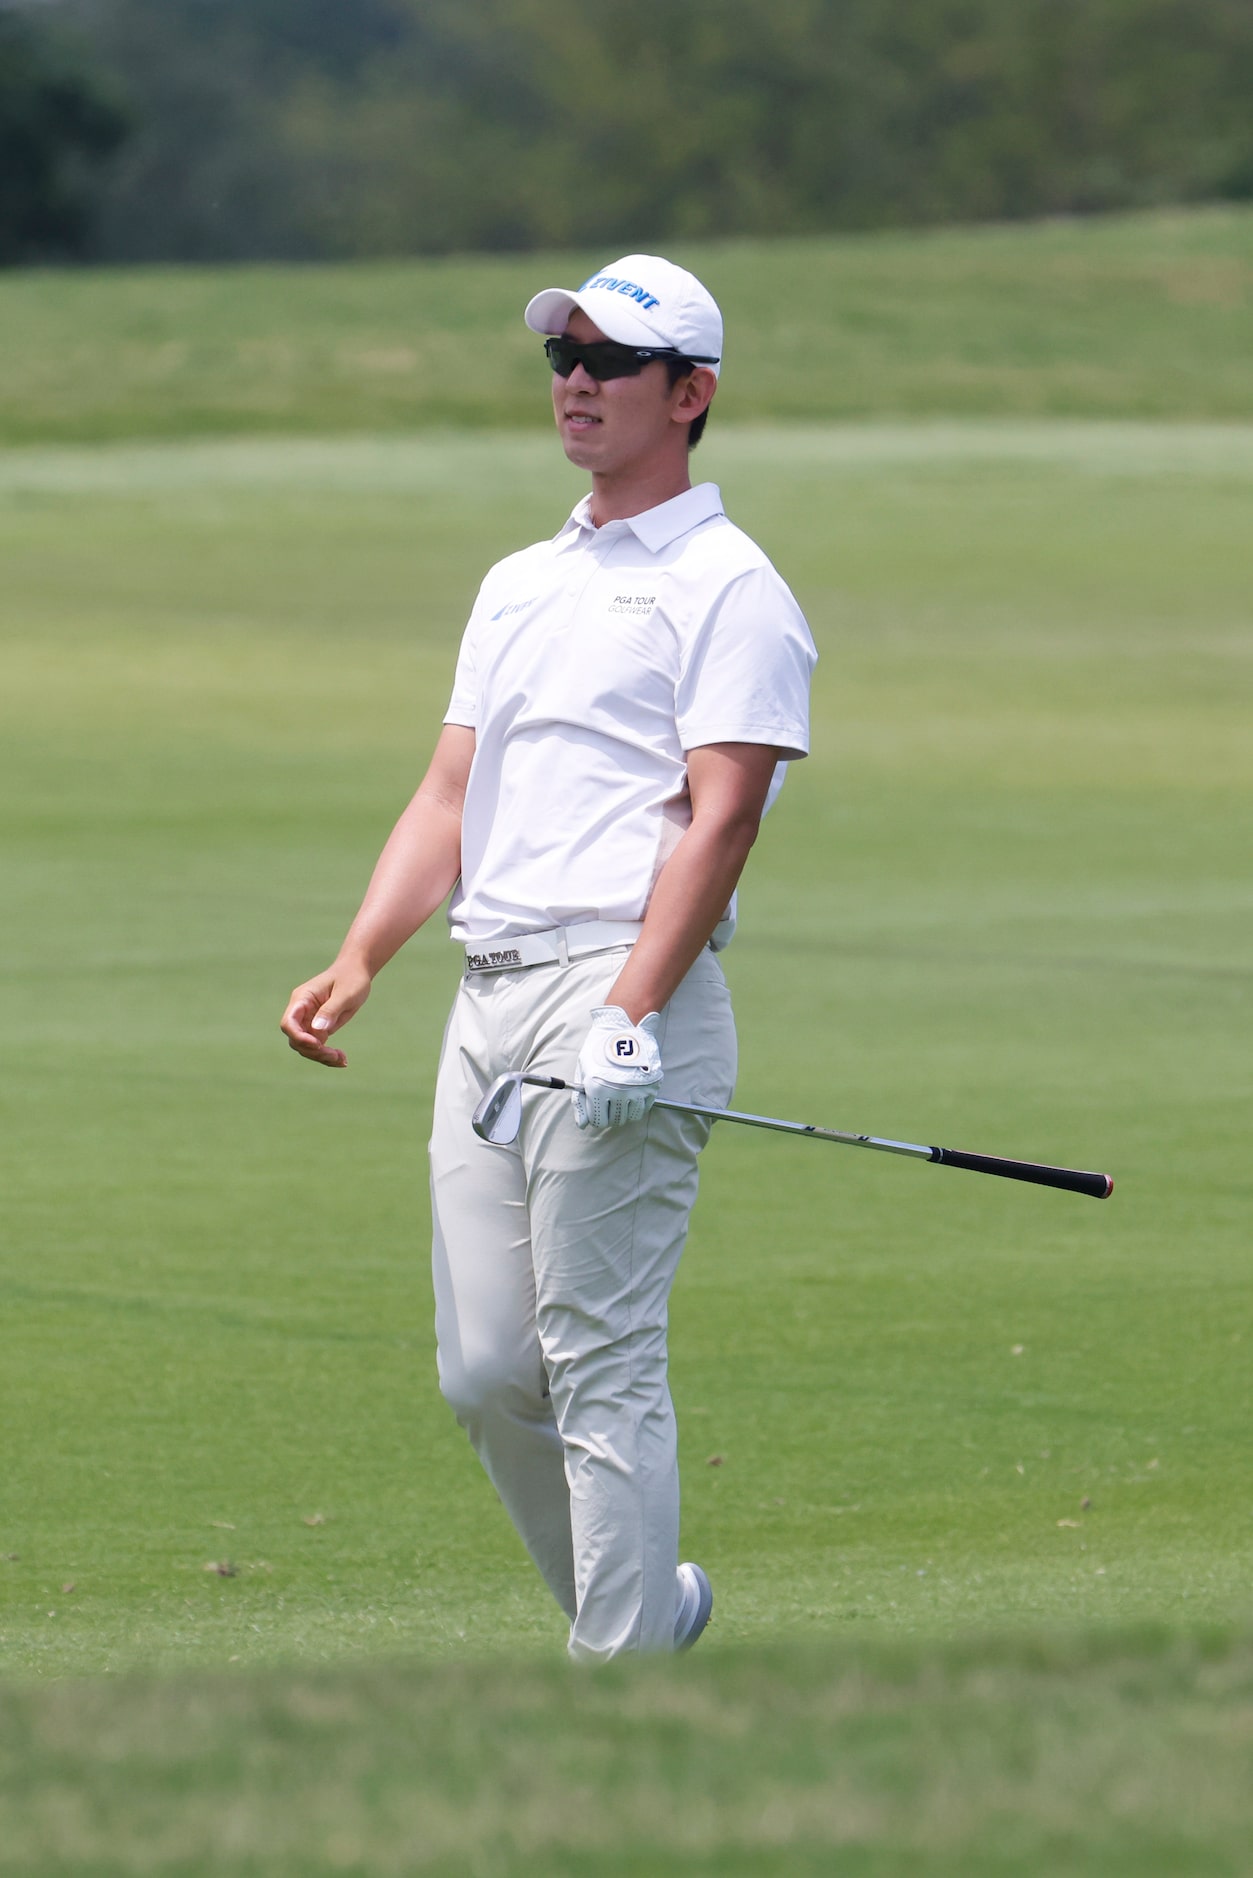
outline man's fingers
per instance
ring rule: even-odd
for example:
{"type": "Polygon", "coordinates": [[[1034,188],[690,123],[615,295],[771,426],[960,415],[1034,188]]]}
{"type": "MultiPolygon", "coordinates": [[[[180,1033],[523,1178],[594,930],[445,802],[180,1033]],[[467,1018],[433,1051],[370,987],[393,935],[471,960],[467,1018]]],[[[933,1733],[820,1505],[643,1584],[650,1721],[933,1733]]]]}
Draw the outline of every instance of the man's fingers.
{"type": "Polygon", "coordinates": [[[325,991],[317,986],[295,992],[279,1026],[292,1049],[308,1059],[330,1067],[345,1067],[347,1059],[341,1050],[328,1047],[328,1037],[343,1019],[343,1014],[337,1013],[325,1002],[325,991]]]}
{"type": "Polygon", "coordinates": [[[323,1005],[327,993],[313,988],[300,987],[292,996],[281,1020],[281,1029],[290,1036],[294,1033],[309,1034],[310,1021],[323,1005]]]}
{"type": "Polygon", "coordinates": [[[351,997],[338,1002],[329,999],[320,1006],[307,1025],[307,1032],[324,1043],[356,1014],[363,1000],[351,997]]]}
{"type": "Polygon", "coordinates": [[[332,971],[295,989],[279,1026],[293,1050],[309,1059],[329,1067],[346,1067],[347,1059],[343,1052],[329,1045],[329,1038],[356,1014],[369,994],[369,980],[359,974],[332,971]]]}
{"type": "Polygon", "coordinates": [[[333,1067],[345,1067],[347,1060],[343,1051],[329,1047],[325,1037],[320,1035],[311,1026],[307,1012],[317,1006],[307,1006],[287,1012],[280,1027],[293,1050],[311,1060],[333,1067]]]}
{"type": "Polygon", "coordinates": [[[288,1034],[289,1047],[308,1059],[330,1067],[347,1067],[347,1058],[343,1051],[326,1046],[312,1038],[306,1039],[288,1034]]]}
{"type": "Polygon", "coordinates": [[[628,1093],[615,1086],[596,1081],[572,1092],[572,1103],[576,1125],[581,1129],[591,1129],[598,1132],[642,1120],[651,1107],[657,1092],[655,1087],[638,1088],[628,1093]]]}

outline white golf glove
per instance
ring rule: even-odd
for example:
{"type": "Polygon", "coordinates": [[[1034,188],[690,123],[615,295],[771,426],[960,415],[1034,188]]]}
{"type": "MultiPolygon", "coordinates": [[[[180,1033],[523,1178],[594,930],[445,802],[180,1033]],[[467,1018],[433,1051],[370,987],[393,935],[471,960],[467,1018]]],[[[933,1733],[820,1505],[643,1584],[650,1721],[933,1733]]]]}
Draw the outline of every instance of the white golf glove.
{"type": "Polygon", "coordinates": [[[577,1079],[582,1086],[572,1097],[577,1127],[601,1129],[643,1119],[658,1092],[663,1078],[655,1031],[660,1022],[659,1013],[650,1013],[634,1026],[621,1007],[599,1007],[592,1012],[592,1025],[578,1058],[577,1079]]]}

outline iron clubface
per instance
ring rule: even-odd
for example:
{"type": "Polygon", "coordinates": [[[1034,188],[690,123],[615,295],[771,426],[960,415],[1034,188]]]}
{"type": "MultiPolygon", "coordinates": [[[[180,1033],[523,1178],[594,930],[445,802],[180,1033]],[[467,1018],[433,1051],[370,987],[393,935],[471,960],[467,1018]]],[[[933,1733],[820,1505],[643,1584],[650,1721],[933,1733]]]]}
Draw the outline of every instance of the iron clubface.
{"type": "Polygon", "coordinates": [[[477,1136],[493,1145],[506,1146],[516,1141],[521,1126],[522,1110],[522,1075],[516,1072],[505,1072],[491,1084],[475,1110],[471,1120],[472,1129],[477,1136]]]}

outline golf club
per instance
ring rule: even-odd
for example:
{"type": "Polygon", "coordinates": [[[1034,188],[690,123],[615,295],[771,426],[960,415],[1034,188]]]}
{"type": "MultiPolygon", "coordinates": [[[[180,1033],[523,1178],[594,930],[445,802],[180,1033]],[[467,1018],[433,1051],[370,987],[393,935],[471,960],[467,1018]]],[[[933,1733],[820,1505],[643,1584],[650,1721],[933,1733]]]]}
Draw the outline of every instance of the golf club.
{"type": "MultiPolygon", "coordinates": [[[[820,1128],[812,1125],[657,1098],[652,1106],[688,1114],[889,1153],[996,1176],[1067,1190],[1103,1200],[1113,1192],[1114,1180],[1106,1174],[1033,1163],[820,1128]]],[[[551,1090],[578,1092],[578,1086],[560,1079],[515,1071],[502,1074],[490,1085],[471,1118],[474,1132],[482,1139],[496,1146],[510,1145],[516,1140],[522,1121],[522,1085],[551,1090]]]]}

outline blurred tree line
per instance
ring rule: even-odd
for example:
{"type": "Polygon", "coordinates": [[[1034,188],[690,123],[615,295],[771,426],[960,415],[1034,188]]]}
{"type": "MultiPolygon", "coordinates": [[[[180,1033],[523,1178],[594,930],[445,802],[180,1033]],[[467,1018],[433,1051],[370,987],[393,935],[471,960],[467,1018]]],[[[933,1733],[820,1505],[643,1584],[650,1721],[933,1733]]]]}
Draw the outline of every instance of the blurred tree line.
{"type": "Polygon", "coordinates": [[[565,246],[610,248],[710,235],[792,233],[1067,213],[1253,194],[1253,0],[583,0],[575,7],[552,0],[0,0],[0,261],[75,256],[98,260],[310,258],[565,246]]]}
{"type": "Polygon", "coordinates": [[[118,102],[88,75],[66,46],[14,9],[0,9],[0,264],[82,251],[90,241],[99,165],[124,142],[129,124],[118,102]]]}

